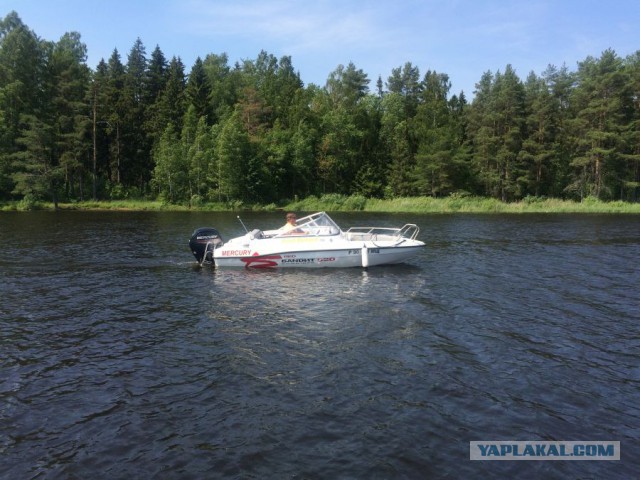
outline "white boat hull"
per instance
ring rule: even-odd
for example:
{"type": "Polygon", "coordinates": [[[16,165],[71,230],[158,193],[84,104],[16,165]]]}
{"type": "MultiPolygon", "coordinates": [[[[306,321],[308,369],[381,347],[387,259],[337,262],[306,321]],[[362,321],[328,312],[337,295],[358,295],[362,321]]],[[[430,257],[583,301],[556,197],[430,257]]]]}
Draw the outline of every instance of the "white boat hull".
{"type": "Polygon", "coordinates": [[[416,246],[376,247],[354,248],[314,251],[296,251],[266,254],[262,254],[248,250],[241,255],[233,255],[220,250],[215,252],[214,259],[216,266],[221,267],[264,268],[330,268],[365,267],[389,264],[402,263],[416,254],[422,249],[424,245],[414,245],[416,246]]]}
{"type": "Polygon", "coordinates": [[[202,228],[195,231],[190,242],[191,249],[198,262],[213,261],[217,267],[260,268],[325,268],[366,267],[404,262],[419,252],[426,244],[416,239],[419,229],[415,224],[408,224],[401,228],[355,227],[343,232],[324,211],[303,218],[293,231],[280,230],[262,231],[258,229],[224,243],[217,230],[210,228],[202,228]]]}

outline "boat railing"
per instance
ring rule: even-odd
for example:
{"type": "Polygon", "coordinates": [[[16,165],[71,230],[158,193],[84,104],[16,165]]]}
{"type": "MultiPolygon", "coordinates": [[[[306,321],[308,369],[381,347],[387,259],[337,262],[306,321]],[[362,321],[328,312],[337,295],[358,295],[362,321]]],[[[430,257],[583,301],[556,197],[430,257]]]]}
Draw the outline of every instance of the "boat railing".
{"type": "Polygon", "coordinates": [[[405,224],[400,230],[400,236],[413,240],[415,240],[418,235],[420,231],[419,227],[415,224],[405,224]]]}
{"type": "Polygon", "coordinates": [[[408,239],[413,240],[416,238],[420,231],[418,226],[414,224],[406,224],[400,228],[376,227],[351,227],[345,232],[348,239],[354,241],[365,241],[369,240],[374,241],[399,241],[408,239]]]}

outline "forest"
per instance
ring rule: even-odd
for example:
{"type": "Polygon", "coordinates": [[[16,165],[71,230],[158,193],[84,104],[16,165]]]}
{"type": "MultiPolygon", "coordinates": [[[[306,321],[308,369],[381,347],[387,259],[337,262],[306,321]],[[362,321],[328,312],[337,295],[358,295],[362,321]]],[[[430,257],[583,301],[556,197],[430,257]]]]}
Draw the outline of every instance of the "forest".
{"type": "Polygon", "coordinates": [[[594,199],[637,202],[640,191],[640,50],[624,58],[611,49],[577,63],[576,70],[550,65],[540,75],[532,71],[523,81],[510,64],[498,71],[481,73],[470,102],[464,92],[452,93],[448,74],[419,68],[402,58],[385,81],[380,76],[374,82],[354,64],[339,65],[328,75],[325,86],[304,85],[289,56],[278,58],[262,50],[256,58],[230,64],[226,52],[197,58],[188,71],[178,56],[167,60],[158,45],[150,54],[139,38],[124,58],[116,49],[93,70],[87,64],[87,48],[78,32],[65,33],[57,42],[41,39],[13,11],[0,20],[0,200],[30,203],[45,200],[57,203],[89,200],[152,199],[172,204],[197,205],[215,201],[232,205],[262,204],[329,194],[356,195],[368,198],[479,196],[510,202],[531,198],[594,199]]]}

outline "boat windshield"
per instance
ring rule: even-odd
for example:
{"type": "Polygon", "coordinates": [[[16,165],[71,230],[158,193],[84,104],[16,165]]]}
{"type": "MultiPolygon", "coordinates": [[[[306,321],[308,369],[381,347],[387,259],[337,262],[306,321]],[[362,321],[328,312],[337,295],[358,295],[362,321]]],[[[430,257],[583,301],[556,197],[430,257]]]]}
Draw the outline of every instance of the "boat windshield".
{"type": "Polygon", "coordinates": [[[311,215],[300,218],[297,222],[297,228],[307,235],[336,235],[340,233],[340,227],[324,212],[319,212],[311,215]]]}

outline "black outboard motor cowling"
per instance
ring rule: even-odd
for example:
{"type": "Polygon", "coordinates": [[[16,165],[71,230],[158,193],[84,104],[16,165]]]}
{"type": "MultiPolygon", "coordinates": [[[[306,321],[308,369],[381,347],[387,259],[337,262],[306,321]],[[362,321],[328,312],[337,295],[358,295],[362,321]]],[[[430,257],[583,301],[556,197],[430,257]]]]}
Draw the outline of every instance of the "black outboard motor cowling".
{"type": "Polygon", "coordinates": [[[202,227],[204,228],[199,228],[194,231],[189,242],[189,245],[194,256],[199,263],[204,263],[202,261],[213,262],[213,250],[224,243],[222,237],[216,229],[209,227],[202,227]]]}

